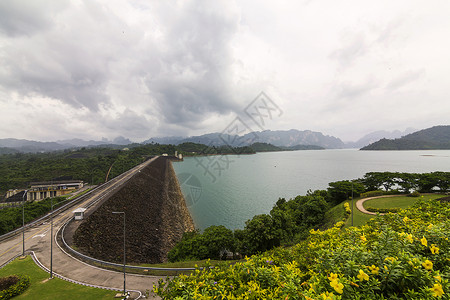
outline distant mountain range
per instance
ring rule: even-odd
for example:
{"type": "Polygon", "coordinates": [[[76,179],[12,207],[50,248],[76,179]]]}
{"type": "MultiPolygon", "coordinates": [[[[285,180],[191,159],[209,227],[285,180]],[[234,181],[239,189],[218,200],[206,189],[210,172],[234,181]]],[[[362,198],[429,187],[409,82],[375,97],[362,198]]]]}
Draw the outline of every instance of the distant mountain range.
{"type": "Polygon", "coordinates": [[[387,139],[396,139],[417,131],[417,129],[412,128],[408,128],[404,131],[398,131],[400,130],[391,131],[386,131],[382,130],[373,132],[366,135],[359,139],[358,141],[354,142],[347,142],[346,145],[347,148],[358,148],[358,149],[380,140],[384,138],[387,139]]]}
{"type": "MultiPolygon", "coordinates": [[[[411,149],[448,149],[449,139],[445,132],[450,126],[437,126],[432,128],[419,131],[412,134],[415,130],[410,128],[404,131],[377,131],[366,135],[357,141],[344,143],[341,139],[318,132],[307,130],[300,131],[295,129],[274,131],[268,130],[248,133],[242,136],[217,133],[210,133],[202,135],[189,137],[176,136],[168,137],[157,137],[146,140],[142,144],[154,143],[179,145],[188,142],[217,146],[229,145],[234,147],[249,146],[255,143],[261,143],[270,144],[276,147],[295,149],[322,149],[361,148],[365,150],[374,149],[403,149],[416,147],[411,149]],[[423,141],[418,144],[417,140],[423,141]]],[[[9,138],[0,140],[0,154],[24,152],[44,152],[85,147],[100,147],[123,148],[126,144],[129,148],[138,145],[123,137],[118,137],[112,140],[103,139],[99,141],[87,141],[79,139],[61,140],[54,142],[42,142],[9,138]]]]}
{"type": "Polygon", "coordinates": [[[127,145],[132,143],[130,140],[123,137],[118,137],[111,141],[104,139],[100,141],[92,141],[94,140],[87,141],[79,139],[61,140],[54,142],[42,142],[23,139],[13,139],[15,138],[0,139],[0,154],[23,153],[28,153],[45,152],[62,150],[74,148],[101,146],[99,145],[113,147],[127,145]]]}
{"type": "Polygon", "coordinates": [[[450,125],[444,126],[437,126],[412,133],[398,139],[382,139],[376,142],[362,148],[361,150],[420,150],[443,149],[450,149],[450,125]]]}
{"type": "Polygon", "coordinates": [[[187,137],[174,137],[152,138],[142,143],[158,143],[163,144],[168,143],[176,145],[187,142],[191,142],[217,146],[228,145],[236,147],[237,146],[248,146],[256,142],[263,143],[268,143],[280,147],[288,147],[300,145],[312,145],[330,149],[334,149],[345,148],[345,144],[338,138],[331,136],[325,135],[321,133],[308,130],[301,131],[293,129],[286,131],[270,131],[272,130],[259,131],[248,133],[242,136],[217,133],[210,133],[199,136],[187,137]]]}

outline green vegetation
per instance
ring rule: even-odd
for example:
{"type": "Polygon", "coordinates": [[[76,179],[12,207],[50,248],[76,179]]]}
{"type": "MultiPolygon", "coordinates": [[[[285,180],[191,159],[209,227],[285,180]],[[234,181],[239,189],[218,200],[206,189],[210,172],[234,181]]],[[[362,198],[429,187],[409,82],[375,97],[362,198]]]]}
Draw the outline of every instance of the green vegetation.
{"type": "Polygon", "coordinates": [[[18,300],[23,299],[40,299],[44,300],[65,299],[113,299],[116,292],[107,290],[88,287],[67,282],[58,278],[48,279],[50,275],[36,266],[30,256],[22,260],[17,259],[0,270],[0,277],[4,277],[12,275],[24,275],[29,276],[31,284],[27,290],[22,294],[13,298],[18,300]]]}
{"type": "MultiPolygon", "coordinates": [[[[351,196],[358,198],[360,195],[369,196],[403,192],[408,193],[412,189],[418,189],[422,191],[429,191],[437,187],[442,191],[447,191],[450,181],[450,172],[437,172],[420,174],[410,173],[372,172],[366,174],[361,179],[330,182],[327,190],[308,191],[307,196],[298,196],[287,201],[283,197],[278,200],[269,214],[264,214],[255,216],[246,222],[244,229],[232,231],[222,226],[214,226],[207,228],[202,234],[198,231],[186,233],[178,244],[170,251],[168,256],[170,261],[196,260],[209,258],[214,259],[224,259],[226,253],[246,255],[252,255],[266,251],[279,246],[290,246],[305,239],[309,230],[329,228],[337,221],[344,220],[346,227],[351,225],[350,209],[345,209],[345,205],[351,205],[351,196]],[[400,187],[401,191],[391,189],[394,187],[400,187]],[[385,191],[380,191],[379,187],[384,187],[385,191]]],[[[373,201],[382,201],[379,207],[369,200],[367,206],[374,206],[374,211],[383,212],[387,209],[405,208],[413,204],[418,198],[404,196],[373,201]]],[[[355,198],[353,212],[353,222],[355,226],[362,225],[369,221],[374,216],[361,213],[356,207],[356,200],[355,198]]],[[[432,195],[425,199],[434,199],[440,196],[432,195]]]]}
{"type": "Polygon", "coordinates": [[[427,193],[435,191],[445,192],[450,189],[450,172],[444,172],[436,171],[438,172],[424,173],[420,174],[416,173],[385,172],[372,172],[366,173],[362,179],[358,179],[365,187],[366,191],[375,191],[378,193],[379,188],[384,188],[385,191],[394,192],[399,192],[408,193],[412,190],[422,193],[427,193]],[[401,189],[398,190],[393,190],[392,188],[397,186],[401,189]]]}
{"type": "Polygon", "coordinates": [[[202,144],[184,143],[177,146],[171,145],[150,144],[144,145],[129,145],[129,150],[121,150],[103,147],[83,148],[76,150],[68,150],[46,153],[26,154],[20,153],[0,155],[0,193],[4,193],[9,189],[25,189],[30,182],[73,179],[80,180],[93,184],[99,184],[104,182],[109,169],[111,168],[109,179],[113,178],[141,163],[150,156],[165,154],[172,155],[177,151],[185,156],[220,154],[252,154],[256,152],[249,147],[230,147],[226,146],[216,147],[209,147],[202,144]]]}
{"type": "Polygon", "coordinates": [[[161,280],[153,290],[164,299],[207,299],[211,298],[224,299],[434,299],[438,298],[449,299],[450,287],[450,243],[448,239],[450,228],[450,204],[432,200],[419,200],[414,207],[398,213],[375,217],[364,226],[358,227],[342,228],[344,222],[339,222],[333,227],[324,231],[310,230],[306,239],[290,248],[279,247],[230,266],[224,264],[211,269],[197,270],[193,275],[181,275],[172,279],[161,280]]]}
{"type": "Polygon", "coordinates": [[[314,145],[298,145],[287,147],[280,147],[267,143],[262,143],[258,142],[253,144],[249,146],[256,152],[265,152],[284,151],[305,150],[321,150],[326,148],[314,145]]]}
{"type": "MultiPolygon", "coordinates": [[[[28,223],[39,217],[43,216],[47,213],[51,211],[51,201],[53,201],[54,208],[61,206],[67,199],[64,197],[56,197],[52,199],[48,198],[41,201],[33,201],[25,202],[24,211],[25,223],[28,223]]],[[[4,208],[0,210],[0,236],[6,233],[22,226],[22,206],[18,207],[10,208],[4,208]]]]}
{"type": "Polygon", "coordinates": [[[325,213],[328,209],[329,205],[325,199],[327,191],[310,192],[305,196],[299,196],[288,201],[283,198],[280,198],[269,214],[256,215],[250,220],[246,222],[244,229],[238,229],[233,232],[223,226],[212,226],[205,229],[203,233],[197,231],[185,233],[181,241],[169,252],[168,257],[170,261],[195,260],[208,258],[217,259],[224,259],[228,251],[232,253],[238,252],[242,255],[251,255],[265,251],[281,245],[291,245],[296,241],[303,239],[307,231],[312,228],[316,228],[323,224],[325,213]]]}
{"type": "Polygon", "coordinates": [[[258,143],[254,143],[251,145],[250,146],[254,151],[259,152],[268,152],[281,151],[285,151],[285,149],[280,147],[278,147],[268,143],[264,143],[256,142],[258,143]]]}
{"type": "Polygon", "coordinates": [[[30,280],[29,276],[23,275],[11,275],[9,276],[0,278],[0,299],[9,299],[15,296],[22,294],[28,288],[30,284],[30,280]]]}
{"type": "Polygon", "coordinates": [[[450,126],[437,126],[419,131],[405,136],[401,138],[393,140],[386,139],[382,139],[363,148],[360,150],[417,150],[446,149],[450,149],[450,126]]]}
{"type": "Polygon", "coordinates": [[[426,194],[419,197],[400,196],[380,198],[373,199],[365,201],[363,206],[367,209],[368,207],[379,208],[399,208],[403,209],[407,208],[411,206],[421,199],[429,200],[432,199],[437,199],[442,197],[442,195],[436,194],[426,194]]]}
{"type": "Polygon", "coordinates": [[[203,144],[199,144],[191,142],[185,142],[176,146],[176,150],[186,156],[199,155],[215,155],[222,154],[220,155],[231,154],[253,154],[256,152],[252,148],[247,146],[241,147],[232,147],[227,145],[219,146],[207,146],[203,144]]]}

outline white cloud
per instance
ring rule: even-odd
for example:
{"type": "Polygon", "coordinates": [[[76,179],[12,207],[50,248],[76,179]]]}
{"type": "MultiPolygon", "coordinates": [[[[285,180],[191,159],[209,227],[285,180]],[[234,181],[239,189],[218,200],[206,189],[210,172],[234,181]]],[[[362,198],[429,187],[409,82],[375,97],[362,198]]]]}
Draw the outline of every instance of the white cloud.
{"type": "Polygon", "coordinates": [[[138,141],[159,135],[189,135],[220,131],[263,90],[284,110],[283,116],[268,124],[268,129],[311,129],[338,136],[345,140],[356,139],[366,132],[383,129],[423,128],[448,122],[449,103],[447,99],[450,43],[448,39],[450,21],[447,14],[450,4],[443,0],[430,3],[418,1],[344,1],[320,0],[299,2],[285,1],[187,1],[153,2],[133,0],[125,1],[26,1],[9,0],[0,2],[0,116],[1,120],[0,137],[16,137],[47,140],[78,137],[87,139],[112,138],[121,135],[138,141]],[[51,118],[42,117],[52,111],[51,118]]]}

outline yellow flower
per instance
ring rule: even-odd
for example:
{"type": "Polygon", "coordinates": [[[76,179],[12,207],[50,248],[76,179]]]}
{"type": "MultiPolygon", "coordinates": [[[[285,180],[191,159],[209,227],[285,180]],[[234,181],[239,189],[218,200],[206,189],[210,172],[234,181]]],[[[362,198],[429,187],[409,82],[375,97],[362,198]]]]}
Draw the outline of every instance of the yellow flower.
{"type": "Polygon", "coordinates": [[[421,240],[422,245],[427,246],[427,241],[425,237],[424,236],[421,240]]]}
{"type": "Polygon", "coordinates": [[[360,281],[367,280],[367,281],[369,280],[369,276],[362,270],[360,268],[359,272],[359,276],[358,274],[357,277],[360,281]]]}
{"type": "Polygon", "coordinates": [[[434,297],[441,297],[444,293],[442,287],[442,285],[437,283],[431,288],[430,287],[431,293],[432,291],[434,297]]]}
{"type": "Polygon", "coordinates": [[[360,239],[364,242],[368,241],[367,240],[364,234],[360,236],[360,239]]]}
{"type": "Polygon", "coordinates": [[[439,252],[439,248],[434,244],[433,243],[431,247],[430,248],[430,252],[431,250],[432,254],[438,254],[439,252]]]}
{"type": "Polygon", "coordinates": [[[406,238],[411,244],[413,241],[413,239],[412,234],[408,234],[406,237],[406,238]]]}
{"type": "Polygon", "coordinates": [[[338,278],[337,274],[333,273],[332,272],[328,278],[330,281],[334,281],[338,279],[338,278]]]}
{"type": "Polygon", "coordinates": [[[333,293],[326,292],[324,293],[323,293],[319,296],[321,296],[323,300],[333,300],[333,295],[334,297],[333,293]]]}
{"type": "Polygon", "coordinates": [[[403,220],[405,223],[409,220],[407,216],[406,215],[403,219],[403,220]]]}
{"type": "Polygon", "coordinates": [[[369,265],[369,270],[370,270],[372,274],[377,275],[379,274],[379,267],[377,267],[374,265],[370,266],[369,265]]]}
{"type": "Polygon", "coordinates": [[[422,263],[422,266],[427,270],[431,270],[433,267],[433,263],[431,261],[427,260],[424,260],[426,261],[422,263]]]}
{"type": "Polygon", "coordinates": [[[334,289],[337,293],[342,294],[343,292],[343,287],[344,287],[342,283],[341,283],[336,279],[337,280],[333,280],[330,282],[330,286],[334,288],[334,289]]]}
{"type": "Polygon", "coordinates": [[[440,282],[442,281],[442,279],[440,275],[437,275],[433,277],[435,278],[435,279],[440,282]]]}

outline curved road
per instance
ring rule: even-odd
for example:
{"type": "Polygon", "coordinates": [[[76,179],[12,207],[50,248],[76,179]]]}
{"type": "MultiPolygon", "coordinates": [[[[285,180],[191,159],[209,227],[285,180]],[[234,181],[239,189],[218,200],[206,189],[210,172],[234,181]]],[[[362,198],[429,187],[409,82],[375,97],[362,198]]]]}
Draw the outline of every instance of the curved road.
{"type": "MultiPolygon", "coordinates": [[[[26,227],[25,234],[25,251],[34,251],[36,258],[48,269],[50,269],[50,252],[51,238],[53,238],[53,272],[67,279],[78,282],[112,289],[123,290],[123,273],[102,269],[89,265],[74,258],[66,253],[58,247],[55,238],[55,234],[62,225],[73,216],[72,211],[79,207],[85,207],[94,201],[98,201],[111,194],[119,187],[127,181],[137,172],[152,162],[156,158],[153,158],[102,185],[92,193],[87,199],[72,207],[68,208],[54,216],[53,225],[53,237],[50,236],[51,229],[50,220],[40,222],[32,227],[26,227]]],[[[131,294],[132,298],[136,298],[140,295],[139,291],[143,293],[147,290],[151,290],[153,286],[162,277],[127,274],[126,279],[126,286],[127,290],[136,290],[131,294]]],[[[0,265],[2,265],[18,255],[22,255],[22,234],[21,232],[0,242],[0,265]]]]}

